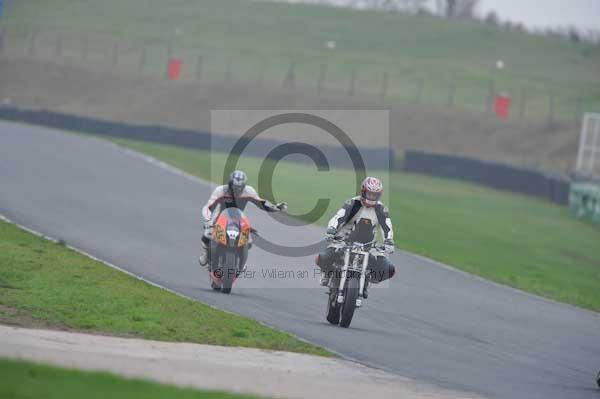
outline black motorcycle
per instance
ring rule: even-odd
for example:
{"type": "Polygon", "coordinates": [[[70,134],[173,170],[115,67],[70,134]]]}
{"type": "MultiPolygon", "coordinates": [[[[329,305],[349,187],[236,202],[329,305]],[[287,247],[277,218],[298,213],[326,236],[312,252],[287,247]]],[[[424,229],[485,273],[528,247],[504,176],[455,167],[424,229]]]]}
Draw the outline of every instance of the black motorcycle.
{"type": "Polygon", "coordinates": [[[373,241],[365,243],[357,242],[349,242],[338,240],[333,242],[330,246],[343,253],[343,263],[336,266],[328,285],[329,289],[327,312],[326,318],[329,323],[346,328],[350,326],[355,310],[362,306],[364,298],[364,292],[367,275],[367,270],[370,256],[381,256],[385,254],[384,248],[374,246],[373,241]]]}

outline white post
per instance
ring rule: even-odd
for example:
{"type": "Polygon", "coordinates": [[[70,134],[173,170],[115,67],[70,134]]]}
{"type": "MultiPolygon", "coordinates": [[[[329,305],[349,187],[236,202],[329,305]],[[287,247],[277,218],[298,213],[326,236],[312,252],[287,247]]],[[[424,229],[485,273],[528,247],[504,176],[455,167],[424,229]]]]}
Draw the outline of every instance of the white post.
{"type": "Polygon", "coordinates": [[[585,145],[587,137],[587,129],[590,118],[590,114],[584,114],[584,119],[580,135],[580,139],[578,155],[576,169],[579,173],[583,166],[583,162],[585,145]]]}
{"type": "Polygon", "coordinates": [[[595,159],[598,147],[600,143],[598,141],[598,136],[600,133],[600,119],[595,119],[594,122],[595,126],[594,131],[592,138],[592,143],[590,165],[590,173],[592,174],[594,173],[595,159]]]}
{"type": "Polygon", "coordinates": [[[585,177],[595,178],[600,177],[600,170],[596,170],[600,162],[600,114],[586,113],[583,120],[579,143],[576,171],[585,177]]]}

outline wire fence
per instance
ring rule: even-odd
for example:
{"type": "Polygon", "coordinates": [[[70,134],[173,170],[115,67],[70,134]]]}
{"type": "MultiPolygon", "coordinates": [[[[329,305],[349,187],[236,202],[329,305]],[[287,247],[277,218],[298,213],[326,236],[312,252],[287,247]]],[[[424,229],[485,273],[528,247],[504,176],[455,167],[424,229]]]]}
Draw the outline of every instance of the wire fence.
{"type": "Polygon", "coordinates": [[[357,61],[350,63],[330,63],[305,57],[283,56],[267,56],[251,51],[228,52],[224,49],[206,51],[190,48],[177,48],[172,40],[138,43],[107,36],[42,31],[24,28],[12,30],[0,29],[0,53],[9,56],[24,56],[79,67],[106,70],[119,75],[168,79],[168,64],[174,57],[181,61],[181,73],[178,79],[188,81],[219,83],[241,82],[259,87],[277,86],[289,90],[313,91],[318,94],[329,93],[368,99],[377,104],[405,103],[447,107],[490,115],[497,113],[499,95],[509,99],[506,117],[513,120],[544,122],[550,127],[558,125],[579,126],[584,112],[600,110],[600,100],[594,102],[587,96],[574,92],[566,93],[532,87],[519,86],[517,82],[500,78],[493,73],[475,80],[457,70],[451,71],[445,76],[422,75],[415,67],[357,61]]]}

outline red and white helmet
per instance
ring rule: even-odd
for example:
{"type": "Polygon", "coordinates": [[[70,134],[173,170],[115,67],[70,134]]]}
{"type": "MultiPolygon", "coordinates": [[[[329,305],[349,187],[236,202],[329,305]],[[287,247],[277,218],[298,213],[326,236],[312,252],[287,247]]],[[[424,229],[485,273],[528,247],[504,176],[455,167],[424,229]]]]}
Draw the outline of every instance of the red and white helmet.
{"type": "Polygon", "coordinates": [[[373,177],[368,177],[362,182],[361,189],[361,201],[364,206],[369,207],[375,207],[380,198],[383,192],[383,185],[380,179],[373,177]]]}

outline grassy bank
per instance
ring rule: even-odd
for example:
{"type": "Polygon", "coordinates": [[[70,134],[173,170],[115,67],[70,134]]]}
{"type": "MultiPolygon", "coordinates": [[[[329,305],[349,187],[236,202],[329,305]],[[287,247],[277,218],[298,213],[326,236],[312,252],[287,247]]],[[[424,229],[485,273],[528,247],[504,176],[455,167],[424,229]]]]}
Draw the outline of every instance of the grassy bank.
{"type": "MultiPolygon", "coordinates": [[[[399,248],[427,256],[480,276],[533,293],[600,312],[600,227],[578,220],[566,209],[541,200],[490,189],[455,181],[402,173],[393,173],[387,183],[390,210],[394,220],[396,243],[399,248]]],[[[291,214],[301,215],[313,208],[317,198],[326,197],[331,199],[330,211],[316,222],[323,224],[345,198],[354,194],[354,174],[341,170],[317,173],[315,167],[281,162],[276,167],[273,183],[274,194],[277,200],[288,200],[291,214]]],[[[220,181],[225,163],[225,155],[185,149],[170,146],[123,140],[114,140],[121,144],[148,154],[207,180],[220,181]]],[[[247,157],[241,159],[240,167],[246,170],[253,185],[256,181],[262,160],[247,157]]]]}
{"type": "Polygon", "coordinates": [[[95,332],[158,340],[249,347],[324,355],[328,355],[327,351],[300,341],[288,334],[265,327],[250,319],[220,311],[193,300],[183,298],[148,284],[79,254],[58,243],[54,243],[26,232],[7,222],[0,221],[0,323],[78,330],[85,332],[95,332]]]}
{"type": "Polygon", "coordinates": [[[62,34],[60,52],[74,62],[84,58],[89,65],[113,65],[113,45],[118,41],[120,55],[117,70],[138,67],[140,48],[145,45],[145,69],[164,76],[167,53],[177,54],[185,59],[184,74],[191,78],[198,74],[198,56],[202,56],[202,80],[218,82],[228,78],[251,82],[266,80],[280,85],[288,73],[293,59],[295,79],[304,87],[317,87],[322,72],[321,65],[327,65],[323,83],[327,89],[349,91],[351,77],[355,76],[354,91],[379,97],[382,85],[389,99],[445,105],[454,86],[453,101],[457,104],[481,110],[485,109],[490,80],[495,78],[497,90],[510,92],[516,101],[524,100],[527,115],[546,116],[551,95],[556,95],[555,112],[572,119],[581,98],[583,108],[591,110],[600,108],[600,47],[531,35],[524,32],[509,32],[474,22],[441,20],[437,18],[309,5],[240,0],[182,0],[167,2],[156,0],[107,0],[99,2],[64,0],[7,2],[2,24],[12,33],[14,47],[31,49],[31,34],[37,31],[38,54],[54,54],[58,33],[62,34]],[[500,58],[508,65],[504,70],[494,71],[493,66],[500,58]],[[85,44],[83,39],[90,36],[97,39],[85,44]],[[327,42],[335,42],[335,50],[327,46],[327,42]]]}
{"type": "Polygon", "coordinates": [[[179,388],[135,379],[125,379],[105,373],[93,372],[85,372],[47,366],[26,362],[0,359],[0,398],[21,399],[39,398],[50,399],[76,399],[84,397],[90,399],[129,399],[133,398],[146,399],[161,399],[165,398],[178,399],[251,399],[257,397],[251,396],[179,388]]]}

